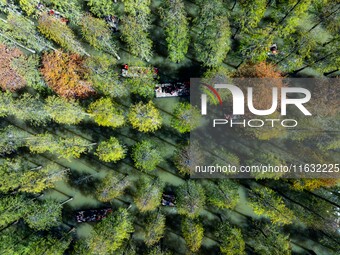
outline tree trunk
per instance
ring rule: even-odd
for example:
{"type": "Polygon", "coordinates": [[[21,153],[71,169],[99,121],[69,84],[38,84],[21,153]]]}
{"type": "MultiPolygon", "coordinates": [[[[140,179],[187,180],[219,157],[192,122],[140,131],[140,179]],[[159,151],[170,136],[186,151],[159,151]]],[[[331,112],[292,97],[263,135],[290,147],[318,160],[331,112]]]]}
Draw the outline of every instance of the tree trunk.
{"type": "Polygon", "coordinates": [[[269,7],[272,1],[273,0],[268,0],[266,6],[266,8],[269,7]]]}
{"type": "Polygon", "coordinates": [[[73,197],[71,197],[61,203],[61,205],[63,205],[67,203],[68,203],[68,202],[73,200],[73,197]]]}
{"type": "Polygon", "coordinates": [[[307,190],[307,193],[311,194],[311,195],[316,197],[322,200],[335,206],[339,208],[340,208],[340,205],[332,201],[330,201],[330,200],[319,195],[307,190]]]}
{"type": "MultiPolygon", "coordinates": [[[[300,4],[302,0],[298,0],[297,2],[286,14],[276,25],[275,27],[277,27],[282,24],[292,11],[300,4]]],[[[269,34],[270,36],[275,30],[275,28],[273,28],[269,34]]]]}
{"type": "Polygon", "coordinates": [[[20,221],[18,220],[17,220],[13,222],[8,225],[0,230],[0,232],[1,232],[14,225],[18,223],[20,221]]]}
{"type": "Polygon", "coordinates": [[[240,29],[240,26],[238,26],[235,32],[232,36],[231,38],[234,39],[235,39],[235,38],[238,33],[240,29]]]}
{"type": "Polygon", "coordinates": [[[231,11],[233,11],[236,5],[237,1],[238,0],[234,0],[233,7],[232,5],[231,11]]]}
{"type": "MultiPolygon", "coordinates": [[[[315,62],[311,64],[314,64],[317,63],[325,59],[329,56],[336,53],[337,52],[334,52],[330,53],[323,57],[318,59],[319,60],[313,61],[315,62]]],[[[312,65],[310,64],[306,65],[303,67],[292,72],[295,74],[301,71],[310,66],[312,65]]]]}
{"type": "Polygon", "coordinates": [[[340,70],[339,69],[335,69],[335,70],[329,72],[325,72],[324,75],[325,76],[327,76],[336,72],[340,70]]]}
{"type": "Polygon", "coordinates": [[[236,66],[236,70],[237,69],[244,63],[245,59],[244,57],[241,62],[236,66]]]}
{"type": "Polygon", "coordinates": [[[37,52],[33,50],[29,48],[28,48],[25,46],[19,43],[12,39],[1,33],[0,32],[0,36],[1,36],[12,42],[21,47],[34,54],[37,52]]]}
{"type": "Polygon", "coordinates": [[[323,18],[311,28],[307,31],[308,33],[312,31],[314,29],[326,19],[328,18],[338,11],[340,8],[339,8],[334,11],[330,13],[330,14],[323,18]]]}

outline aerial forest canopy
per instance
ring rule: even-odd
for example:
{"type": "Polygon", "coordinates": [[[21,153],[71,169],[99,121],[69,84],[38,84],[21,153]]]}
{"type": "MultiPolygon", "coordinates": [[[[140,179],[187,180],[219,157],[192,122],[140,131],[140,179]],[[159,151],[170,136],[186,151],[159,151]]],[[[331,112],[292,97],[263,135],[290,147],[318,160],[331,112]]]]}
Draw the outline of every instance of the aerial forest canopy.
{"type": "MultiPolygon", "coordinates": [[[[0,0],[0,255],[7,255],[94,255],[173,254],[280,255],[301,254],[336,255],[340,250],[340,189],[339,164],[333,168],[339,170],[326,178],[309,178],[289,179],[279,175],[253,173],[247,178],[235,179],[231,174],[222,179],[190,178],[192,166],[204,164],[207,150],[214,158],[216,164],[229,164],[235,166],[260,164],[285,165],[297,158],[300,162],[326,164],[340,158],[339,114],[340,102],[340,0],[334,0],[92,0],[0,0]],[[321,82],[309,86],[315,101],[309,108],[318,113],[312,118],[299,118],[299,122],[309,130],[277,127],[261,129],[229,129],[221,140],[228,145],[226,149],[205,147],[190,140],[190,134],[205,124],[199,107],[190,103],[190,78],[201,78],[206,82],[249,78],[256,79],[273,78],[279,89],[288,87],[283,78],[318,78],[321,82]]],[[[254,96],[261,99],[254,104],[256,108],[268,109],[272,103],[270,89],[262,83],[255,83],[254,96]]],[[[219,99],[231,103],[231,93],[219,89],[219,98],[208,88],[204,88],[211,106],[219,106],[219,99]]],[[[279,109],[268,117],[280,119],[279,109]]]]}

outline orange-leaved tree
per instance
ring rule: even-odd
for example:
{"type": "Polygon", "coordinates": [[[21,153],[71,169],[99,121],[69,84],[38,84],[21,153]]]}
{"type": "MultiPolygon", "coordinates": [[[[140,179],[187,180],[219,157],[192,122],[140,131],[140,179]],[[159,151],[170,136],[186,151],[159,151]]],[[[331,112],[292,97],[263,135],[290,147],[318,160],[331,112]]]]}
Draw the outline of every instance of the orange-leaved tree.
{"type": "Polygon", "coordinates": [[[65,53],[58,51],[53,52],[44,54],[42,60],[43,67],[41,69],[42,74],[48,86],[58,94],[63,97],[68,98],[85,98],[90,95],[96,93],[92,86],[92,83],[86,79],[86,74],[87,70],[84,65],[84,59],[80,56],[76,54],[71,54],[65,53]]]}
{"type": "Polygon", "coordinates": [[[18,48],[9,48],[2,44],[0,44],[0,87],[4,90],[15,91],[22,88],[26,86],[26,82],[24,78],[15,70],[12,65],[12,61],[24,55],[23,54],[18,48]]]}
{"type": "Polygon", "coordinates": [[[251,62],[243,64],[235,73],[234,77],[251,78],[281,78],[283,77],[281,72],[277,70],[277,68],[273,64],[262,61],[264,62],[255,63],[251,63],[251,62]]]}
{"type": "Polygon", "coordinates": [[[256,109],[261,110],[265,110],[270,108],[272,104],[272,88],[275,87],[278,89],[278,98],[280,98],[280,90],[284,85],[282,80],[283,76],[281,72],[277,70],[276,66],[270,63],[264,62],[254,63],[248,62],[239,67],[233,75],[234,78],[242,78],[238,85],[244,90],[246,90],[246,87],[253,87],[253,104],[256,109]]]}

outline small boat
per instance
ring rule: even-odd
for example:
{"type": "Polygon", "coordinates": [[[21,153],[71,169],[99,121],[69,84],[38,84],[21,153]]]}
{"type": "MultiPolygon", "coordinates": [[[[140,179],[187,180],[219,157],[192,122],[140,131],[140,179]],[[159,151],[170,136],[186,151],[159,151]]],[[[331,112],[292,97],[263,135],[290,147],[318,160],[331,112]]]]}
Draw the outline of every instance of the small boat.
{"type": "Polygon", "coordinates": [[[123,78],[124,77],[130,78],[137,77],[141,77],[149,75],[152,73],[154,79],[155,78],[158,76],[158,68],[143,67],[133,66],[130,67],[129,65],[125,64],[124,63],[121,74],[123,78]]]}
{"type": "Polygon", "coordinates": [[[165,97],[182,97],[189,96],[190,94],[189,82],[176,82],[174,83],[166,83],[157,85],[155,89],[156,97],[156,98],[165,97]]]}
{"type": "Polygon", "coordinates": [[[163,193],[162,196],[161,204],[164,206],[176,207],[175,206],[176,203],[175,196],[171,194],[167,194],[163,193]]]}
{"type": "Polygon", "coordinates": [[[112,30],[113,32],[117,32],[118,31],[119,19],[117,16],[113,15],[108,15],[104,17],[104,18],[108,25],[112,30]]]}
{"type": "Polygon", "coordinates": [[[80,211],[76,212],[76,221],[79,222],[96,222],[101,220],[106,217],[109,214],[113,211],[112,210],[111,208],[106,208],[104,209],[93,209],[80,211]]]}

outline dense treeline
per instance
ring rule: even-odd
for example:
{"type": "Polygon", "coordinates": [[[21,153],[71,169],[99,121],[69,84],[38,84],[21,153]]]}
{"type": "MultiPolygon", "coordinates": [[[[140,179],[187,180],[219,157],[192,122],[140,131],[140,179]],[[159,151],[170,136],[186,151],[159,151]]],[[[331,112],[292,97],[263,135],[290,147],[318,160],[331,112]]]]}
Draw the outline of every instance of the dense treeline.
{"type": "MultiPolygon", "coordinates": [[[[166,69],[186,67],[185,72],[199,64],[201,70],[194,74],[210,80],[225,78],[276,78],[279,87],[286,86],[281,82],[284,77],[311,75],[324,78],[339,75],[340,59],[339,54],[340,2],[332,0],[253,1],[235,0],[192,1],[174,0],[161,1],[133,0],[112,1],[108,0],[71,1],[43,0],[0,0],[0,146],[0,254],[179,254],[190,253],[207,254],[292,254],[297,246],[309,253],[315,252],[304,245],[306,240],[326,250],[327,254],[337,254],[340,248],[338,228],[340,208],[338,178],[279,180],[277,175],[254,175],[255,179],[197,179],[189,180],[191,166],[204,162],[203,148],[189,143],[189,132],[201,125],[200,110],[183,100],[171,101],[165,106],[153,99],[155,86],[162,81],[168,79],[166,69]],[[98,208],[111,207],[114,211],[104,219],[91,225],[91,230],[84,235],[77,232],[81,224],[75,221],[75,210],[90,208],[77,200],[77,195],[68,195],[58,188],[60,184],[81,190],[98,208]],[[136,76],[120,77],[118,67],[124,60],[147,71],[136,76]],[[90,162],[95,164],[95,173],[80,173],[73,169],[90,162]],[[159,74],[154,74],[153,63],[163,66],[159,74]],[[77,202],[70,205],[73,198],[77,202]]],[[[339,83],[326,80],[310,89],[317,97],[314,111],[321,115],[313,119],[298,119],[304,125],[318,132],[287,131],[279,127],[261,131],[256,130],[235,131],[235,137],[244,135],[252,141],[247,149],[231,150],[210,150],[220,164],[229,163],[233,165],[260,163],[276,165],[288,163],[284,156],[259,148],[251,150],[252,143],[284,138],[299,150],[301,158],[325,162],[339,149],[338,124],[334,119],[339,118],[339,83]]],[[[255,107],[266,108],[271,105],[268,89],[260,83],[255,85],[256,96],[262,99],[255,107]]],[[[207,91],[211,104],[218,104],[213,95],[207,91]]],[[[230,99],[230,94],[220,93],[223,99],[230,99]]],[[[280,119],[276,111],[271,117],[280,119]]]]}

